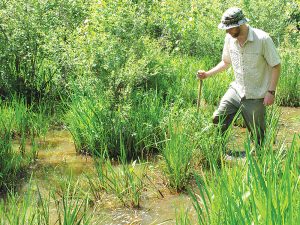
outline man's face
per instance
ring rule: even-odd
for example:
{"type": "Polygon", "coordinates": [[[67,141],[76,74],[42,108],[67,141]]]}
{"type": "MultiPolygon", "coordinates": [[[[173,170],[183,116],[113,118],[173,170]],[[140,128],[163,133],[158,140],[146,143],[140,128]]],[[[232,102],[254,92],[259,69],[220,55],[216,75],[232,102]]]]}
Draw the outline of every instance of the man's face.
{"type": "Polygon", "coordinates": [[[226,33],[229,33],[233,38],[237,38],[239,36],[240,32],[240,27],[234,27],[229,29],[228,30],[227,28],[226,33]]]}

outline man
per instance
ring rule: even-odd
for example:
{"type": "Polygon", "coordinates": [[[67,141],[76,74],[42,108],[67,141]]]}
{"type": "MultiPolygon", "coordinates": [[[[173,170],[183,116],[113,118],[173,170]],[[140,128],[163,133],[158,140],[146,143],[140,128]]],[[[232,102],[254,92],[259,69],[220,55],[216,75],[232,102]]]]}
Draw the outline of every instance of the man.
{"type": "Polygon", "coordinates": [[[205,79],[228,68],[231,64],[234,71],[235,80],[231,83],[229,88],[223,97],[218,108],[213,115],[213,123],[221,125],[222,134],[227,130],[237,112],[241,112],[247,127],[255,141],[260,146],[263,142],[266,128],[265,121],[265,106],[273,105],[275,97],[275,92],[280,73],[280,59],[273,42],[267,33],[261,30],[253,28],[246,24],[249,20],[244,15],[241,9],[234,7],[225,11],[218,28],[226,31],[225,41],[222,55],[222,59],[218,65],[208,71],[199,70],[197,73],[198,79],[205,79]]]}

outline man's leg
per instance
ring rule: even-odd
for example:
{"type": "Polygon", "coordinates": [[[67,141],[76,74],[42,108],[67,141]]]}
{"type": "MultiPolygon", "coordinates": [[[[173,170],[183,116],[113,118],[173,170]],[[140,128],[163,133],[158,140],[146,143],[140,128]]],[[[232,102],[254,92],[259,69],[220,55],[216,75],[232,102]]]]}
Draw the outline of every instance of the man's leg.
{"type": "Polygon", "coordinates": [[[243,99],[242,102],[242,108],[241,106],[242,115],[246,123],[246,125],[249,131],[250,131],[256,145],[256,147],[261,147],[263,143],[265,135],[266,125],[265,119],[266,111],[265,107],[263,103],[263,99],[243,99]]]}
{"type": "Polygon", "coordinates": [[[213,123],[216,124],[220,124],[221,126],[221,131],[222,135],[226,132],[228,128],[231,124],[234,118],[240,107],[240,102],[241,100],[239,96],[234,89],[230,87],[222,98],[217,110],[214,112],[213,117],[213,123]]]}
{"type": "Polygon", "coordinates": [[[236,114],[237,113],[233,113],[226,115],[227,114],[223,115],[215,116],[213,118],[213,123],[217,125],[220,125],[221,126],[220,129],[222,135],[224,135],[226,131],[227,131],[233,120],[236,114]]]}
{"type": "Polygon", "coordinates": [[[220,132],[222,136],[221,141],[222,149],[223,153],[227,152],[227,148],[226,143],[227,145],[227,140],[224,135],[228,129],[237,113],[239,111],[241,99],[240,97],[234,89],[230,87],[222,98],[218,108],[214,113],[213,116],[213,123],[218,125],[220,130],[218,131],[220,132]]]}

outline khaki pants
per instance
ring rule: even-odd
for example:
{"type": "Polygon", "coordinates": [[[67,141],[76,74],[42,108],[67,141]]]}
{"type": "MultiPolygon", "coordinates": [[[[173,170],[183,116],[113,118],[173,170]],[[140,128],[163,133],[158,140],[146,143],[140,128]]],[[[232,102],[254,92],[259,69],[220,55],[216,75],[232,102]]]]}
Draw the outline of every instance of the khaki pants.
{"type": "Polygon", "coordinates": [[[235,90],[231,86],[221,100],[220,104],[218,108],[213,115],[213,122],[216,124],[221,123],[222,127],[222,134],[226,131],[232,122],[237,113],[241,113],[248,129],[251,132],[252,136],[257,143],[261,145],[264,139],[265,131],[266,127],[265,122],[265,117],[266,111],[265,107],[263,103],[263,99],[249,99],[241,98],[235,90]]]}

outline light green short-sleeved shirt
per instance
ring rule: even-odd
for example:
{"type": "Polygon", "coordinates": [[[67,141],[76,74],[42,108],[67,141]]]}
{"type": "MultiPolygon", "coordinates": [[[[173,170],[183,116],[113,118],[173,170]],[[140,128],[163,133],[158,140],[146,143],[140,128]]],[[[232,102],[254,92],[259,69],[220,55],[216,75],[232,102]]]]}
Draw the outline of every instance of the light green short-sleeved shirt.
{"type": "Polygon", "coordinates": [[[242,48],[239,44],[237,39],[227,34],[225,40],[222,57],[223,61],[232,65],[234,71],[235,79],[231,84],[231,85],[238,93],[241,97],[245,97],[247,99],[255,99],[264,98],[269,87],[271,78],[271,71],[273,66],[280,64],[280,58],[273,42],[267,33],[261,30],[253,28],[249,26],[248,38],[242,48]]]}

